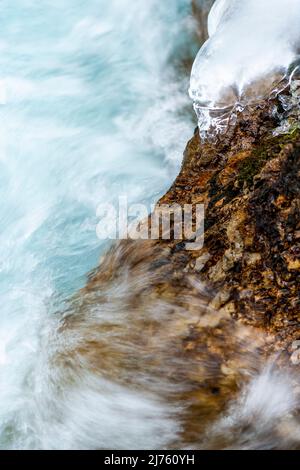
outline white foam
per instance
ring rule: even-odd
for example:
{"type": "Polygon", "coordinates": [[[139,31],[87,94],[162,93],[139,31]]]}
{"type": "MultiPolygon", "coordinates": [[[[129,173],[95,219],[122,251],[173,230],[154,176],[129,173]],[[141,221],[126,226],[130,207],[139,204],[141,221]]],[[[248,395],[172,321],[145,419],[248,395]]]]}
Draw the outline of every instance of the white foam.
{"type": "Polygon", "coordinates": [[[6,104],[7,100],[7,91],[6,84],[5,80],[0,80],[0,105],[2,105],[6,104]]]}
{"type": "Polygon", "coordinates": [[[225,436],[228,448],[266,450],[277,449],[298,448],[300,440],[299,409],[300,405],[299,394],[295,385],[298,381],[298,377],[278,370],[270,363],[256,376],[252,379],[226,413],[209,431],[210,437],[219,436],[225,436]]]}
{"type": "Polygon", "coordinates": [[[6,352],[6,348],[7,342],[4,337],[0,337],[0,366],[7,364],[8,360],[6,352]]]}
{"type": "Polygon", "coordinates": [[[259,100],[269,95],[287,73],[290,66],[298,58],[300,43],[300,0],[217,0],[211,10],[208,21],[209,39],[200,50],[195,60],[191,76],[190,95],[194,102],[195,110],[198,116],[200,132],[204,135],[213,128],[220,130],[224,129],[228,121],[228,115],[234,107],[243,107],[248,104],[259,100]]]}
{"type": "Polygon", "coordinates": [[[39,409],[40,413],[36,416],[35,423],[38,440],[38,449],[49,449],[73,450],[82,449],[152,449],[168,443],[177,435],[179,426],[171,416],[171,408],[161,402],[152,394],[148,394],[143,391],[135,391],[102,378],[99,375],[79,372],[76,377],[76,386],[71,389],[66,388],[62,395],[55,385],[55,376],[52,384],[50,378],[41,371],[40,389],[36,388],[35,404],[39,409]],[[46,428],[45,423],[52,423],[46,428]]]}
{"type": "MultiPolygon", "coordinates": [[[[61,400],[57,420],[65,408],[65,425],[57,425],[64,435],[56,437],[51,427],[52,414],[42,413],[50,400],[51,384],[47,380],[50,367],[46,354],[38,368],[40,356],[39,341],[41,324],[49,324],[53,310],[63,309],[63,300],[84,284],[86,273],[97,264],[99,255],[103,247],[96,235],[96,208],[101,202],[116,203],[119,193],[126,193],[131,202],[150,200],[172,182],[174,169],[162,160],[172,160],[179,166],[184,146],[191,132],[192,123],[175,111],[188,104],[182,80],[169,65],[169,58],[187,29],[180,23],[186,21],[188,0],[179,0],[168,5],[157,0],[108,2],[104,0],[73,1],[47,0],[42,10],[35,0],[15,0],[14,5],[8,0],[3,1],[4,20],[0,33],[0,113],[1,117],[0,140],[0,223],[0,286],[1,304],[0,327],[0,449],[23,448],[85,446],[83,439],[89,418],[100,423],[98,432],[94,423],[88,434],[86,446],[91,447],[90,437],[94,432],[97,446],[117,445],[114,436],[124,434],[128,448],[138,441],[153,447],[158,446],[158,424],[144,429],[156,407],[157,400],[119,388],[115,394],[124,407],[120,411],[120,432],[118,428],[118,411],[114,412],[113,384],[104,385],[95,379],[90,388],[85,390],[78,379],[78,391],[69,395],[74,401],[74,406],[61,400]],[[167,97],[171,80],[176,93],[171,102],[167,97]],[[41,372],[44,376],[42,396],[38,394],[41,372]],[[77,437],[79,428],[83,433],[83,438],[77,437]],[[139,411],[131,411],[136,402],[139,411]],[[109,416],[111,412],[112,417],[110,434],[109,416]],[[90,408],[88,396],[93,403],[90,408]],[[178,143],[178,133],[182,147],[178,143]]],[[[164,425],[163,409],[153,422],[164,425]]]]}

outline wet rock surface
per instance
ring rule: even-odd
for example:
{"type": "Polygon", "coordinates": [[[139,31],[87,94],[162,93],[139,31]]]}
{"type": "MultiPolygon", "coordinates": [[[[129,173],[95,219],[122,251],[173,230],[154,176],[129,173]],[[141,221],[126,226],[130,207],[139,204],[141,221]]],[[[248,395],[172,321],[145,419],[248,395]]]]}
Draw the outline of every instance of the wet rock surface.
{"type": "MultiPolygon", "coordinates": [[[[204,246],[195,252],[186,249],[189,240],[126,240],[114,244],[89,277],[87,284],[71,302],[59,327],[61,351],[59,347],[54,360],[62,365],[65,384],[75,384],[82,370],[151,396],[171,406],[171,414],[178,425],[167,448],[260,448],[265,449],[300,448],[299,424],[300,310],[299,282],[300,254],[300,182],[299,82],[295,80],[292,84],[283,84],[281,95],[248,107],[228,121],[228,129],[212,141],[201,141],[197,128],[186,148],[181,171],[171,188],[158,203],[168,205],[203,204],[205,208],[204,246]],[[243,400],[245,388],[259,376],[269,362],[288,375],[295,395],[290,408],[288,393],[282,392],[288,404],[280,415],[281,400],[276,401],[276,386],[280,383],[267,372],[267,382],[262,384],[262,397],[255,390],[254,408],[248,411],[243,400]],[[269,412],[267,405],[275,395],[275,404],[269,412]],[[236,415],[229,410],[238,403],[236,415]]],[[[200,26],[200,43],[207,38],[207,16],[213,1],[200,2],[193,0],[194,14],[200,26]]]]}
{"type": "MultiPolygon", "coordinates": [[[[290,117],[288,132],[276,135],[280,125],[280,102],[278,98],[272,102],[262,102],[237,115],[237,122],[214,142],[201,142],[197,129],[187,146],[181,171],[171,188],[158,203],[168,205],[205,204],[204,246],[196,251],[186,250],[188,240],[126,240],[114,244],[89,277],[88,283],[71,302],[59,326],[59,342],[54,360],[63,367],[65,384],[75,384],[81,374],[90,373],[142,393],[153,395],[173,409],[172,415],[180,426],[167,446],[171,448],[199,447],[210,448],[255,448],[257,441],[262,448],[299,448],[300,439],[294,433],[300,400],[299,374],[300,312],[299,306],[300,196],[299,172],[300,136],[297,117],[290,117]],[[261,373],[269,360],[287,374],[295,393],[291,414],[286,412],[275,421],[257,410],[226,431],[221,439],[210,430],[212,425],[222,418],[233,402],[240,399],[247,384],[261,373]]],[[[254,404],[260,406],[261,401],[258,397],[254,404]]]]}
{"type": "Polygon", "coordinates": [[[274,350],[284,349],[289,351],[293,341],[300,337],[299,281],[300,253],[299,237],[300,219],[300,187],[299,176],[300,134],[296,126],[287,134],[274,136],[272,131],[277,124],[269,114],[267,104],[252,109],[238,117],[238,122],[235,128],[219,139],[215,144],[201,143],[197,131],[187,147],[181,172],[171,189],[164,197],[160,203],[202,203],[206,206],[204,247],[198,252],[189,253],[188,270],[197,272],[200,280],[218,290],[217,308],[227,309],[235,320],[263,329],[275,335],[276,339],[271,346],[274,350]]]}

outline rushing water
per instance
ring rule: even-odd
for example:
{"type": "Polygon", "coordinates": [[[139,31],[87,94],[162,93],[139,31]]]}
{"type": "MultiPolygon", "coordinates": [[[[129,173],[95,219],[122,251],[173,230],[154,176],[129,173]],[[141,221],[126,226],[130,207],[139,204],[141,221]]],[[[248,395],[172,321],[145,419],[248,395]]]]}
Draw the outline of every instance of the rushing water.
{"type": "MultiPolygon", "coordinates": [[[[95,266],[105,246],[96,236],[96,210],[99,203],[115,201],[120,194],[127,194],[129,201],[146,202],[154,200],[168,187],[178,168],[184,146],[193,129],[192,117],[184,112],[188,101],[186,77],[180,73],[180,50],[186,58],[193,31],[189,0],[173,0],[169,2],[158,0],[14,0],[3,0],[0,5],[2,21],[0,36],[0,199],[0,282],[1,304],[0,327],[0,448],[37,448],[43,446],[37,435],[36,418],[40,404],[36,398],[38,349],[40,329],[71,294],[84,285],[86,273],[95,266]]],[[[68,447],[73,437],[59,436],[60,447],[68,447]]],[[[108,428],[114,412],[106,415],[108,428]]],[[[132,396],[128,402],[129,412],[135,401],[132,396]]],[[[47,430],[47,423],[42,423],[42,428],[47,430]]]]}

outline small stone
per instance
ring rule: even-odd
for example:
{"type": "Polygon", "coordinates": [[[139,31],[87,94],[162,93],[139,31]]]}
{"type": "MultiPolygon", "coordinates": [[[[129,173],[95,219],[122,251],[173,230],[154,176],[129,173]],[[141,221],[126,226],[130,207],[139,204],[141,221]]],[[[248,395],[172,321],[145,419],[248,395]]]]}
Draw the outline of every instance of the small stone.
{"type": "Polygon", "coordinates": [[[253,290],[249,289],[244,289],[240,291],[239,296],[240,299],[250,299],[253,295],[253,290]]]}
{"type": "Polygon", "coordinates": [[[293,257],[287,255],[286,257],[285,255],[286,263],[287,261],[287,266],[289,271],[299,270],[300,268],[300,259],[291,258],[293,257]]]}
{"type": "Polygon", "coordinates": [[[208,252],[204,252],[196,261],[195,270],[198,272],[202,271],[206,264],[209,260],[211,257],[211,256],[208,252]]]}
{"type": "Polygon", "coordinates": [[[300,363],[300,350],[298,350],[294,352],[291,357],[291,361],[293,365],[299,365],[300,363]]]}
{"type": "Polygon", "coordinates": [[[225,375],[227,376],[232,375],[234,374],[234,370],[226,365],[227,364],[222,364],[221,367],[221,372],[225,375]]]}
{"type": "Polygon", "coordinates": [[[236,311],[234,302],[232,301],[228,303],[225,306],[220,309],[220,314],[224,315],[228,315],[230,316],[234,315],[236,311]]]}
{"type": "Polygon", "coordinates": [[[300,363],[300,340],[296,341],[292,344],[292,350],[294,351],[290,359],[293,365],[299,365],[300,363]]]}
{"type": "Polygon", "coordinates": [[[212,308],[217,310],[221,307],[228,301],[230,297],[230,293],[228,292],[220,291],[214,298],[209,305],[212,308]]]}
{"type": "Polygon", "coordinates": [[[300,340],[296,340],[298,341],[294,341],[292,345],[292,350],[294,351],[300,349],[300,340]]]}
{"type": "Polygon", "coordinates": [[[261,254],[259,253],[250,253],[248,254],[247,254],[245,259],[248,266],[252,266],[260,262],[261,260],[261,254]]]}
{"type": "Polygon", "coordinates": [[[276,200],[275,202],[276,206],[281,207],[285,204],[286,200],[286,197],[283,195],[279,195],[276,200]]]}

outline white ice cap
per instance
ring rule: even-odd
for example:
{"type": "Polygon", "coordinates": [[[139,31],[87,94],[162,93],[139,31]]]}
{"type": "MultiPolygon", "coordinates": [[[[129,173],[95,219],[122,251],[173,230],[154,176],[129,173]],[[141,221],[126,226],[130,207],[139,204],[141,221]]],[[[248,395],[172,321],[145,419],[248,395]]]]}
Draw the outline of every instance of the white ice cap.
{"type": "Polygon", "coordinates": [[[199,121],[200,131],[207,131],[218,124],[218,118],[222,116],[236,105],[243,106],[267,96],[286,74],[290,66],[298,58],[300,47],[300,0],[217,0],[210,11],[208,22],[209,38],[200,50],[194,63],[191,76],[190,95],[194,102],[199,121]]]}

